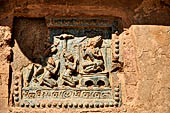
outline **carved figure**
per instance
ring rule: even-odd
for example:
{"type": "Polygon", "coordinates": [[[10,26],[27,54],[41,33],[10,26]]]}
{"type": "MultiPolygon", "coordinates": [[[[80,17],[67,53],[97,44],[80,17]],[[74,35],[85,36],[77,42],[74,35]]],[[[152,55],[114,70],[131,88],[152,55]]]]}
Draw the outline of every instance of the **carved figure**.
{"type": "MultiPolygon", "coordinates": [[[[79,56],[81,61],[81,65],[83,69],[83,73],[86,74],[95,73],[104,71],[104,62],[102,53],[100,49],[103,42],[102,38],[101,36],[97,36],[92,38],[88,38],[78,39],[82,42],[78,43],[74,41],[74,36],[72,35],[63,34],[59,36],[56,36],[57,40],[44,52],[45,56],[41,58],[42,60],[42,65],[38,65],[32,64],[27,69],[28,72],[25,75],[24,82],[24,86],[29,86],[29,83],[33,77],[32,81],[37,83],[42,86],[46,86],[51,88],[60,86],[62,85],[74,87],[77,85],[79,76],[79,56]],[[80,45],[82,45],[83,46],[82,51],[80,51],[80,45]],[[59,46],[60,42],[62,45],[59,46]],[[79,55],[81,54],[81,57],[79,55]]],[[[95,76],[97,74],[90,74],[95,76]]]]}
{"type": "MultiPolygon", "coordinates": [[[[117,71],[121,71],[119,67],[122,66],[119,51],[119,42],[117,32],[115,32],[115,36],[111,33],[118,28],[114,28],[118,25],[111,25],[111,23],[117,24],[117,21],[112,21],[112,19],[106,20],[108,19],[85,19],[81,18],[80,20],[75,18],[67,19],[63,19],[59,18],[59,19],[49,21],[48,27],[50,27],[49,33],[50,35],[50,42],[45,43],[46,48],[42,56],[40,56],[39,64],[31,63],[22,69],[23,77],[19,78],[21,73],[18,73],[18,69],[16,69],[17,73],[14,74],[14,82],[13,94],[14,106],[26,107],[35,108],[46,108],[44,107],[53,108],[51,107],[60,108],[74,108],[102,108],[107,107],[120,106],[121,103],[119,82],[115,80],[117,80],[117,71]],[[114,43],[110,41],[112,36],[114,43]],[[23,83],[24,87],[20,86],[20,83],[23,83]],[[59,34],[61,33],[71,33],[69,34],[59,34]],[[115,59],[112,61],[113,54],[115,59]],[[78,102],[77,100],[82,100],[82,102],[78,102]],[[113,68],[111,67],[114,62],[113,68]],[[71,100],[68,103],[67,100],[71,100]],[[113,48],[110,46],[114,45],[113,48]],[[113,52],[117,55],[111,53],[113,52]],[[112,26],[112,29],[109,27],[112,26]]],[[[34,52],[39,53],[39,50],[34,52]]]]}
{"type": "Polygon", "coordinates": [[[47,58],[46,59],[42,57],[41,56],[42,64],[42,65],[35,64],[33,63],[29,65],[25,68],[24,67],[23,71],[24,87],[28,87],[29,86],[31,81],[33,81],[35,83],[39,83],[41,85],[45,85],[52,88],[52,87],[57,86],[57,80],[56,82],[55,77],[56,79],[59,73],[59,68],[60,64],[59,59],[54,58],[53,59],[52,54],[56,54],[57,52],[57,47],[59,44],[59,42],[55,44],[52,44],[44,53],[45,55],[43,56],[47,58]]]}
{"type": "Polygon", "coordinates": [[[41,80],[40,85],[45,85],[52,88],[52,87],[56,87],[57,86],[57,82],[56,79],[53,78],[57,78],[59,69],[60,62],[58,60],[54,61],[52,57],[49,57],[47,63],[47,65],[44,69],[44,73],[41,80]]]}
{"type": "Polygon", "coordinates": [[[71,52],[67,51],[65,53],[64,51],[65,65],[66,70],[65,70],[63,75],[62,78],[64,79],[64,83],[68,84],[70,86],[75,86],[76,84],[75,85],[76,81],[73,79],[73,75],[77,73],[77,68],[79,61],[78,62],[78,57],[77,56],[72,54],[71,52]]]}
{"type": "Polygon", "coordinates": [[[40,85],[45,85],[52,88],[52,87],[56,87],[57,86],[57,82],[56,78],[57,79],[59,75],[59,71],[60,63],[59,59],[58,59],[52,57],[53,54],[57,54],[57,46],[59,45],[59,41],[57,44],[54,44],[48,49],[47,50],[45,53],[47,56],[47,58],[45,62],[46,62],[46,66],[44,68],[44,73],[42,77],[41,78],[40,85]]]}
{"type": "Polygon", "coordinates": [[[26,67],[28,68],[24,68],[22,69],[23,77],[24,85],[23,83],[24,87],[28,87],[33,75],[34,68],[34,64],[30,64],[26,67]]]}
{"type": "Polygon", "coordinates": [[[104,70],[104,63],[102,54],[100,50],[101,44],[102,44],[102,40],[101,36],[97,36],[91,39],[89,39],[88,45],[84,47],[82,52],[83,56],[83,60],[84,60],[82,64],[82,66],[84,70],[85,73],[91,73],[99,71],[100,72],[104,70]]]}

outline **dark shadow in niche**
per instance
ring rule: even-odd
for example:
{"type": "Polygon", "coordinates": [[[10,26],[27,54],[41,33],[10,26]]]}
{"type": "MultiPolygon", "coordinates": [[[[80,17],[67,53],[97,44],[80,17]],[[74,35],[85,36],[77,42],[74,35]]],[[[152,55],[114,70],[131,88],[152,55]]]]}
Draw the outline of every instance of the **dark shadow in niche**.
{"type": "Polygon", "coordinates": [[[8,105],[12,105],[13,102],[14,104],[14,100],[11,96],[11,91],[12,79],[12,75],[13,71],[11,65],[9,65],[9,73],[8,86],[8,105]],[[12,99],[12,103],[11,101],[12,99]]]}
{"type": "Polygon", "coordinates": [[[44,53],[47,48],[51,45],[49,41],[48,34],[48,29],[46,25],[45,18],[19,18],[15,17],[14,19],[13,26],[13,37],[14,41],[15,39],[20,49],[25,56],[30,60],[35,63],[40,63],[41,61],[41,56],[44,56],[44,53]]]}
{"type": "Polygon", "coordinates": [[[89,80],[85,82],[85,84],[88,88],[89,87],[94,85],[94,82],[90,80],[89,80]]]}

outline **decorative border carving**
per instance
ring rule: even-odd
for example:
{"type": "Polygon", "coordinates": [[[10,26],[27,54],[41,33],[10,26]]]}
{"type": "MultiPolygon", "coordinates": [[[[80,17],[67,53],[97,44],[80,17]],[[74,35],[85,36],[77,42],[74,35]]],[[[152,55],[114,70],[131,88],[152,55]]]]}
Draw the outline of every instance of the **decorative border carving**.
{"type": "MultiPolygon", "coordinates": [[[[35,89],[27,90],[27,88],[22,88],[22,75],[17,73],[13,73],[14,83],[13,81],[14,93],[13,95],[14,99],[14,106],[16,107],[20,107],[43,108],[47,108],[45,107],[52,108],[97,108],[112,107],[116,107],[121,106],[121,84],[115,84],[117,85],[111,88],[101,89],[90,90],[76,89],[72,90],[64,89],[63,90],[59,89],[53,89],[55,90],[48,89],[45,91],[41,90],[43,91],[37,92],[41,89],[35,89]],[[49,97],[51,100],[46,99],[46,100],[43,99],[49,97]],[[83,100],[83,102],[80,102],[81,97],[83,100]],[[105,96],[107,96],[107,99],[105,99],[105,96]],[[110,95],[107,94],[110,93],[110,95]],[[106,93],[107,95],[104,94],[106,93]]],[[[51,18],[47,18],[47,25],[49,29],[56,27],[62,28],[63,27],[80,27],[82,26],[86,27],[90,25],[90,26],[97,27],[108,27],[112,28],[112,34],[110,35],[115,34],[115,38],[117,35],[116,31],[118,31],[119,24],[114,25],[114,22],[118,22],[121,20],[113,19],[71,19],[71,23],[69,18],[65,19],[51,18]],[[85,21],[88,24],[84,24],[85,21]],[[95,22],[99,23],[101,24],[95,24],[97,23],[95,22]]],[[[119,59],[119,40],[120,39],[116,38],[114,40],[114,60],[116,63],[119,59]]]]}

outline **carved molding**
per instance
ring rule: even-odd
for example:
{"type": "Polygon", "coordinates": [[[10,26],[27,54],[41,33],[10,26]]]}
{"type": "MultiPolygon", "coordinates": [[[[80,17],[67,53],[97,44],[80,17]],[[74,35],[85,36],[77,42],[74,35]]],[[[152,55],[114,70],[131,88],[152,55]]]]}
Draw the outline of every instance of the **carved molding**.
{"type": "Polygon", "coordinates": [[[47,25],[49,29],[50,41],[49,40],[50,45],[48,49],[45,51],[43,56],[41,56],[41,64],[31,63],[27,67],[23,67],[20,73],[13,73],[14,83],[13,85],[14,89],[14,105],[19,107],[46,108],[44,107],[63,108],[91,108],[116,107],[121,105],[121,85],[118,81],[114,81],[113,78],[116,74],[120,65],[119,58],[119,41],[117,32],[119,31],[118,24],[114,23],[121,21],[116,19],[87,19],[51,18],[47,18],[47,25]],[[112,49],[112,37],[115,41],[115,47],[116,48],[112,49]]]}

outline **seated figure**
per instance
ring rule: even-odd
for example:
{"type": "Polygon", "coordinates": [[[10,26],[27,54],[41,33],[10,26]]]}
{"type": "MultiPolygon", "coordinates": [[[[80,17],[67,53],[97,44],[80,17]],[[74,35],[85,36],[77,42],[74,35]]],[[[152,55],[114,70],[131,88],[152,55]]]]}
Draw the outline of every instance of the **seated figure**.
{"type": "Polygon", "coordinates": [[[40,85],[45,85],[51,88],[56,87],[58,86],[56,78],[59,76],[59,72],[60,64],[59,58],[56,58],[52,56],[52,55],[56,54],[55,55],[59,54],[58,51],[57,46],[59,45],[59,41],[58,43],[51,45],[51,46],[48,50],[47,48],[47,52],[45,52],[46,56],[45,63],[46,61],[46,66],[44,68],[44,72],[41,78],[40,85]]]}
{"type": "Polygon", "coordinates": [[[69,86],[75,87],[73,86],[77,85],[75,83],[77,82],[73,79],[73,75],[77,73],[78,58],[74,55],[72,55],[72,53],[68,51],[67,50],[64,54],[65,62],[65,69],[64,73],[62,77],[64,81],[64,83],[65,83],[69,86]]]}
{"type": "Polygon", "coordinates": [[[85,73],[89,73],[100,72],[104,70],[104,63],[102,54],[100,50],[101,44],[102,44],[102,40],[101,36],[97,36],[91,39],[89,39],[88,45],[84,47],[82,53],[83,57],[83,61],[82,66],[84,70],[85,73]]]}

